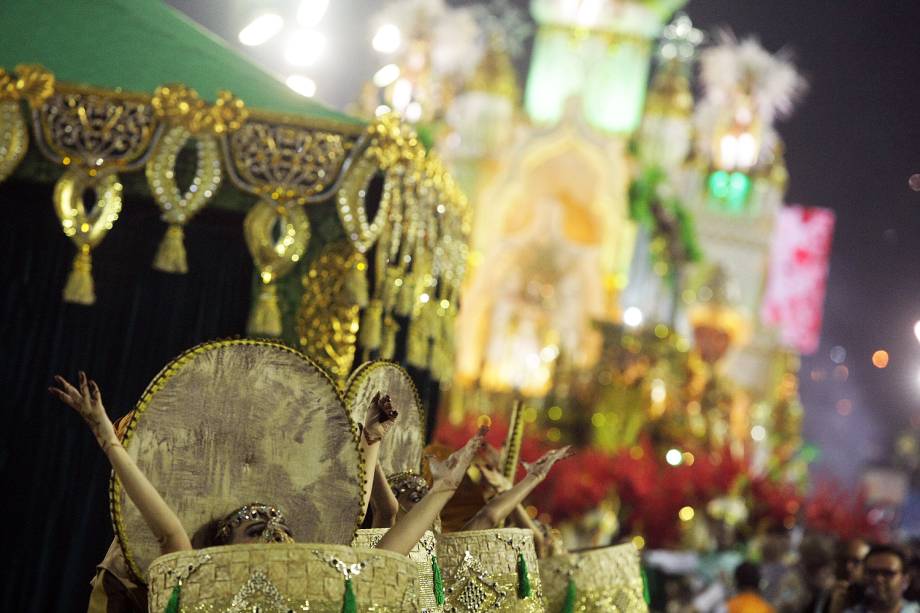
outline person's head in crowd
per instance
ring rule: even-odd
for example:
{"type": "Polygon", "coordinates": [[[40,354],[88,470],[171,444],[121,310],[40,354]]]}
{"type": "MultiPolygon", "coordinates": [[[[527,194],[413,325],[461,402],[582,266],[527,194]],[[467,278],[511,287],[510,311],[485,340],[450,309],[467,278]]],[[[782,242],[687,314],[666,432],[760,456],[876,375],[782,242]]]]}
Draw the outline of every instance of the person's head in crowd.
{"type": "Polygon", "coordinates": [[[843,580],[854,583],[862,583],[863,579],[863,566],[865,558],[870,549],[869,543],[859,537],[840,542],[837,555],[837,578],[843,580]]]}
{"type": "Polygon", "coordinates": [[[865,587],[863,598],[863,605],[867,611],[875,613],[900,612],[900,604],[909,584],[909,578],[907,571],[909,557],[901,548],[891,545],[876,545],[871,547],[865,558],[863,566],[863,572],[865,587]]]}
{"type": "Polygon", "coordinates": [[[811,534],[804,537],[798,550],[804,581],[812,590],[818,592],[831,589],[834,582],[834,543],[828,536],[811,534]]]}
{"type": "Polygon", "coordinates": [[[739,593],[746,592],[752,592],[756,593],[760,591],[761,579],[760,567],[756,564],[749,561],[745,561],[738,565],[735,570],[734,576],[736,589],[739,593]]]}
{"type": "Polygon", "coordinates": [[[791,547],[791,535],[788,529],[781,525],[777,525],[769,529],[763,538],[762,551],[762,556],[764,564],[782,562],[785,557],[789,552],[791,547]]]}
{"type": "Polygon", "coordinates": [[[910,584],[905,594],[905,599],[915,602],[920,602],[920,540],[914,539],[908,543],[909,551],[909,556],[907,573],[910,579],[910,584]]]}

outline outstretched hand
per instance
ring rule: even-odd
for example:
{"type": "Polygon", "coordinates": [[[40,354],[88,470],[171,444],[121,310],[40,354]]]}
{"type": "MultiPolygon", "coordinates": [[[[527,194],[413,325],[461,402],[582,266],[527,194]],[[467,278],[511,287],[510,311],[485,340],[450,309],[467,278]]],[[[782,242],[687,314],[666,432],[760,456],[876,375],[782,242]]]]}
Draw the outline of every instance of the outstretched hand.
{"type": "Polygon", "coordinates": [[[446,460],[441,461],[429,456],[429,466],[434,483],[433,488],[441,488],[451,490],[457,489],[474,457],[484,442],[484,438],[488,431],[488,428],[483,427],[460,449],[452,453],[446,460]]]}
{"type": "Polygon", "coordinates": [[[49,392],[76,411],[90,427],[99,444],[105,449],[110,445],[118,443],[113,425],[106,413],[98,386],[94,381],[88,379],[82,370],[79,374],[79,382],[78,387],[71,384],[61,376],[55,376],[55,380],[59,387],[49,387],[49,392]]]}
{"type": "Polygon", "coordinates": [[[565,446],[561,448],[552,450],[548,452],[531,464],[522,461],[522,463],[528,474],[527,476],[532,476],[541,480],[545,478],[555,463],[560,460],[570,457],[575,454],[571,446],[565,446]]]}
{"type": "Polygon", "coordinates": [[[389,395],[382,395],[378,392],[374,397],[371,402],[367,412],[364,427],[364,435],[366,440],[370,445],[379,442],[392,427],[395,423],[399,413],[393,407],[389,395]]]}

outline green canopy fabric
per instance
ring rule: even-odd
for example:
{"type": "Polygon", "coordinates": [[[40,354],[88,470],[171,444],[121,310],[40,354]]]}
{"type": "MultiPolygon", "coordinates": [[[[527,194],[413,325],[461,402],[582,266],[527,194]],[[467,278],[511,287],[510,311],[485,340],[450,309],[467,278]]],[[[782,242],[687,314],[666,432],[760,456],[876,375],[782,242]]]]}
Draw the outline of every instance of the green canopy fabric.
{"type": "Polygon", "coordinates": [[[9,71],[21,63],[39,64],[52,71],[58,80],[95,86],[152,93],[157,86],[169,83],[182,83],[193,88],[206,100],[214,100],[219,90],[228,89],[250,108],[356,124],[360,121],[324,107],[295,93],[278,80],[229,47],[218,38],[159,0],[3,0],[0,4],[0,66],[9,71]]]}

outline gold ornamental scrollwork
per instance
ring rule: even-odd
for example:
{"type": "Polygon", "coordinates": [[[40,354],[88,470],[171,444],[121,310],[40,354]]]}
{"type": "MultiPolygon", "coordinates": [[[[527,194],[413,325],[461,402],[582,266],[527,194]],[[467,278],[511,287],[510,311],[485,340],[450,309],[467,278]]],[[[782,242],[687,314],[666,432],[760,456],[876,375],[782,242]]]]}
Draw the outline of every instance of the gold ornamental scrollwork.
{"type": "Polygon", "coordinates": [[[275,199],[297,199],[303,202],[315,201],[335,184],[348,154],[354,142],[343,134],[300,126],[272,123],[250,118],[238,129],[227,134],[224,139],[230,176],[239,187],[251,193],[270,196],[275,199]]]}
{"type": "Polygon", "coordinates": [[[290,122],[277,123],[250,116],[238,129],[228,131],[222,138],[228,174],[237,187],[262,198],[247,216],[245,228],[248,246],[259,271],[262,282],[261,290],[250,315],[248,333],[255,335],[278,336],[282,333],[281,315],[278,306],[275,280],[289,271],[305,252],[310,236],[309,222],[303,208],[305,204],[323,201],[337,185],[344,165],[358,137],[290,122]],[[272,238],[271,229],[279,223],[283,229],[277,241],[272,238]]]}
{"type": "Polygon", "coordinates": [[[77,164],[89,169],[90,174],[106,169],[133,170],[141,166],[158,131],[158,127],[153,108],[146,97],[126,94],[121,97],[111,96],[92,91],[56,91],[33,111],[39,146],[47,157],[66,166],[77,164]]]}
{"type": "Polygon", "coordinates": [[[47,93],[47,80],[37,68],[30,76],[19,75],[21,80],[31,84],[22,90],[33,92],[30,102],[38,147],[46,157],[69,168],[55,185],[55,207],[65,233],[77,244],[79,251],[64,291],[65,301],[89,305],[95,302],[95,293],[91,270],[90,252],[110,230],[121,209],[121,185],[115,172],[119,170],[131,171],[142,166],[160,130],[148,96],[55,86],[55,90],[38,105],[35,91],[47,93]],[[96,192],[97,202],[90,211],[85,211],[81,195],[90,188],[96,192]]]}

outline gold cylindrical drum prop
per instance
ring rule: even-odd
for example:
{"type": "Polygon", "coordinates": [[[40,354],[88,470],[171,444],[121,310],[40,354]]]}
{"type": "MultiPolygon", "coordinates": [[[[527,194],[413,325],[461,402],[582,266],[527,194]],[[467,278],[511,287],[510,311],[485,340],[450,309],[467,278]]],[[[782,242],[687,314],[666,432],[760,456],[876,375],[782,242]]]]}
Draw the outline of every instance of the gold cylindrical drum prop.
{"type": "MultiPolygon", "coordinates": [[[[410,552],[408,556],[415,564],[418,572],[419,588],[418,600],[421,610],[427,613],[439,613],[443,610],[436,593],[434,566],[438,563],[436,556],[436,540],[433,532],[429,530],[410,552]]],[[[375,548],[387,530],[386,528],[359,529],[352,545],[357,548],[375,548]]]]}
{"type": "Polygon", "coordinates": [[[309,611],[313,613],[342,613],[344,601],[351,597],[357,613],[373,611],[391,613],[417,611],[418,578],[415,564],[406,557],[388,551],[360,549],[337,545],[300,544],[242,544],[173,553],[157,558],[148,570],[149,611],[164,611],[171,599],[175,599],[178,590],[179,610],[183,612],[266,611],[309,611]]]}
{"type": "Polygon", "coordinates": [[[549,557],[540,562],[540,572],[545,592],[546,612],[555,613],[563,610],[567,598],[575,603],[571,610],[588,612],[621,613],[639,613],[648,611],[643,595],[643,586],[638,551],[632,543],[549,557]]]}
{"type": "Polygon", "coordinates": [[[444,611],[454,613],[477,613],[487,611],[526,613],[544,613],[543,598],[539,569],[531,530],[506,528],[443,534],[438,539],[438,558],[443,570],[446,601],[444,611]]]}

